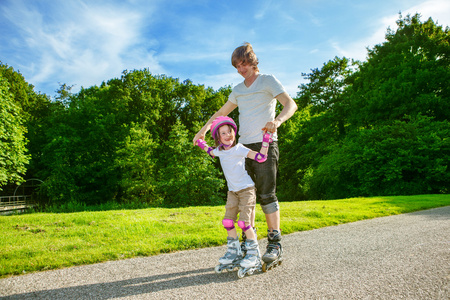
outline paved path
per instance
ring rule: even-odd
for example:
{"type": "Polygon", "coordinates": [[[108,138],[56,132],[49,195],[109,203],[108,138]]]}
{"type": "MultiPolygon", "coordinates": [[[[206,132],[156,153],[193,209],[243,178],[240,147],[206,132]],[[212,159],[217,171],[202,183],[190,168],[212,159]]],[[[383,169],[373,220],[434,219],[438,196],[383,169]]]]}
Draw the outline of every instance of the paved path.
{"type": "MultiPolygon", "coordinates": [[[[285,262],[280,266],[266,273],[260,273],[238,280],[236,272],[217,274],[213,270],[217,260],[225,251],[225,246],[142,258],[131,259],[36,273],[8,278],[0,280],[0,298],[5,299],[286,299],[450,299],[450,206],[415,213],[379,218],[283,236],[285,262]]],[[[267,241],[263,240],[259,242],[263,249],[267,241]]]]}

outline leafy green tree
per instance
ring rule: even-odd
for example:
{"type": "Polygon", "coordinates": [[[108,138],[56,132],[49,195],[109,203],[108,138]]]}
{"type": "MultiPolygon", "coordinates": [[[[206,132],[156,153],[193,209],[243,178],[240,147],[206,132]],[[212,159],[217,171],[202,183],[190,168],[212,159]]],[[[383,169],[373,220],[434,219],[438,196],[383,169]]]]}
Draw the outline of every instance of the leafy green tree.
{"type": "Polygon", "coordinates": [[[277,182],[277,196],[280,201],[293,201],[306,200],[308,187],[304,185],[305,180],[308,176],[308,165],[312,161],[307,159],[306,152],[301,153],[301,147],[307,145],[308,139],[307,134],[300,136],[299,134],[305,130],[310,119],[310,113],[308,108],[304,108],[293,115],[288,122],[282,125],[278,130],[278,134],[280,149],[280,161],[277,182]]]}
{"type": "Polygon", "coordinates": [[[49,142],[45,148],[45,159],[46,169],[41,171],[41,177],[45,178],[46,193],[53,202],[75,201],[90,204],[96,204],[114,199],[118,192],[119,172],[114,164],[117,147],[125,137],[127,130],[121,123],[121,105],[119,105],[109,97],[107,88],[92,87],[88,89],[83,89],[79,94],[67,96],[71,99],[66,99],[68,106],[53,115],[53,126],[47,132],[49,142]]]}
{"type": "Polygon", "coordinates": [[[152,139],[150,134],[144,125],[130,124],[131,128],[123,146],[117,150],[116,164],[119,170],[122,175],[119,182],[121,198],[122,202],[140,202],[155,206],[161,205],[162,200],[155,191],[156,187],[157,173],[155,154],[159,145],[152,139]]]}
{"type": "Polygon", "coordinates": [[[29,157],[26,153],[26,141],[25,137],[26,129],[24,126],[20,108],[14,101],[13,95],[9,90],[9,82],[0,74],[0,187],[8,183],[13,183],[18,184],[23,181],[23,175],[26,170],[26,165],[29,161],[29,157]]]}
{"type": "Polygon", "coordinates": [[[354,81],[352,95],[352,121],[355,125],[368,127],[378,124],[402,119],[404,115],[415,116],[419,114],[432,117],[439,121],[448,119],[450,112],[450,74],[449,70],[450,60],[450,34],[448,26],[444,29],[433,22],[431,18],[422,24],[419,13],[405,18],[400,17],[397,23],[398,27],[396,31],[388,30],[385,42],[369,50],[367,62],[362,65],[354,81]]]}
{"type": "Polygon", "coordinates": [[[304,109],[296,130],[288,138],[287,157],[291,160],[281,164],[288,176],[282,185],[290,191],[301,190],[296,193],[300,199],[325,199],[355,196],[388,195],[422,193],[440,193],[448,191],[449,178],[445,174],[449,167],[447,154],[448,142],[448,120],[450,115],[449,86],[450,79],[449,58],[449,30],[435,24],[431,19],[421,24],[419,15],[398,19],[398,31],[387,30],[386,42],[369,50],[368,61],[353,66],[340,59],[328,62],[321,70],[315,70],[306,78],[310,81],[300,87],[299,102],[304,109]]]}
{"type": "Polygon", "coordinates": [[[450,178],[448,170],[450,165],[450,123],[446,121],[434,121],[429,117],[419,116],[415,118],[408,118],[404,121],[396,121],[392,124],[379,126],[350,134],[340,148],[323,157],[320,165],[311,180],[311,197],[330,199],[363,196],[392,195],[407,195],[431,193],[448,193],[448,185],[450,178]]]}
{"type": "Polygon", "coordinates": [[[314,115],[331,111],[343,118],[345,104],[343,98],[343,92],[350,84],[350,75],[352,75],[358,62],[352,62],[348,59],[344,57],[343,58],[335,57],[334,59],[324,63],[321,69],[312,69],[310,74],[301,73],[308,82],[300,85],[300,91],[298,94],[298,101],[302,108],[306,108],[307,106],[311,106],[311,113],[314,115]]]}
{"type": "Polygon", "coordinates": [[[279,196],[281,200],[308,199],[310,186],[309,181],[314,171],[320,164],[321,157],[329,153],[339,146],[346,133],[348,110],[348,96],[347,91],[351,85],[350,77],[353,73],[355,64],[347,59],[336,57],[323,65],[321,69],[313,69],[310,74],[303,74],[308,82],[300,86],[300,91],[296,100],[302,110],[294,115],[287,124],[291,128],[280,135],[281,152],[280,157],[280,181],[279,196]]]}
{"type": "Polygon", "coordinates": [[[52,110],[52,106],[54,105],[46,95],[34,92],[34,86],[27,83],[22,75],[11,67],[5,65],[0,62],[0,75],[7,81],[9,89],[9,93],[11,93],[11,100],[20,111],[21,124],[27,129],[24,132],[24,137],[27,142],[26,147],[28,155],[26,167],[22,172],[24,178],[36,178],[39,170],[43,167],[40,162],[42,158],[42,148],[47,142],[45,139],[45,130],[51,125],[48,123],[52,110]]]}
{"type": "Polygon", "coordinates": [[[192,146],[192,141],[185,126],[178,121],[170,132],[168,140],[161,145],[158,165],[159,169],[157,179],[157,187],[158,193],[163,199],[164,206],[171,207],[223,204],[224,197],[221,193],[225,183],[222,175],[219,170],[215,168],[211,158],[198,148],[192,146]]]}

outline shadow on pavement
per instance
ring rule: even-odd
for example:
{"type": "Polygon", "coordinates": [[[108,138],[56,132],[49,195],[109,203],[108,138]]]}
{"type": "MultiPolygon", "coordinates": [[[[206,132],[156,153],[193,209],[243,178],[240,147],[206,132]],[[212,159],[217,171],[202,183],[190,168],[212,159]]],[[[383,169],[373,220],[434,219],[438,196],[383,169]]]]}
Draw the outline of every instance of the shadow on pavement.
{"type": "Polygon", "coordinates": [[[197,270],[175,273],[158,275],[131,279],[111,282],[83,285],[71,287],[45,290],[12,295],[0,298],[3,299],[109,299],[137,295],[153,293],[165,290],[173,290],[175,289],[206,284],[226,282],[232,282],[239,280],[237,276],[236,272],[227,272],[220,274],[216,274],[213,268],[206,268],[197,270]]]}

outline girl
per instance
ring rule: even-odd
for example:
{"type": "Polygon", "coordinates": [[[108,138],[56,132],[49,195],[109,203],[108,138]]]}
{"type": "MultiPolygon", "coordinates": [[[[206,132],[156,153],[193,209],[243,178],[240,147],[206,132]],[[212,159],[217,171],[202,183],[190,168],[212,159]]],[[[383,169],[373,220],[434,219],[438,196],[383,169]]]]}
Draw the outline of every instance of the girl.
{"type": "Polygon", "coordinates": [[[216,148],[209,147],[206,142],[200,139],[197,141],[197,145],[213,157],[219,157],[222,168],[227,182],[228,190],[225,216],[221,224],[228,230],[227,245],[227,253],[218,261],[223,265],[233,264],[242,258],[242,253],[236,229],[234,224],[239,212],[239,218],[238,225],[242,230],[246,237],[244,248],[246,252],[245,258],[240,261],[240,266],[244,268],[257,267],[260,263],[260,253],[256,236],[253,226],[256,201],[256,192],[255,185],[245,169],[245,159],[249,158],[260,163],[264,162],[267,158],[267,153],[270,141],[270,134],[265,134],[260,152],[253,151],[239,143],[236,143],[236,137],[237,127],[235,123],[231,118],[224,116],[220,116],[213,121],[211,125],[211,133],[214,140],[216,148]]]}

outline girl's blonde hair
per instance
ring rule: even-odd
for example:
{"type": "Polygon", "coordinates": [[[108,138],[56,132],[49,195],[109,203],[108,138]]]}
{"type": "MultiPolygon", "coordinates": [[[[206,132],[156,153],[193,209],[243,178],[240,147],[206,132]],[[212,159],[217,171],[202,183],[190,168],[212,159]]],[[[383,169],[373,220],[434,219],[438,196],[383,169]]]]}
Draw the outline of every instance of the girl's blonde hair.
{"type": "Polygon", "coordinates": [[[246,41],[243,45],[235,49],[232,55],[231,60],[232,65],[236,68],[238,64],[242,63],[245,65],[250,64],[255,70],[259,72],[258,66],[257,66],[259,62],[254,52],[251,44],[247,42],[246,41]]]}

